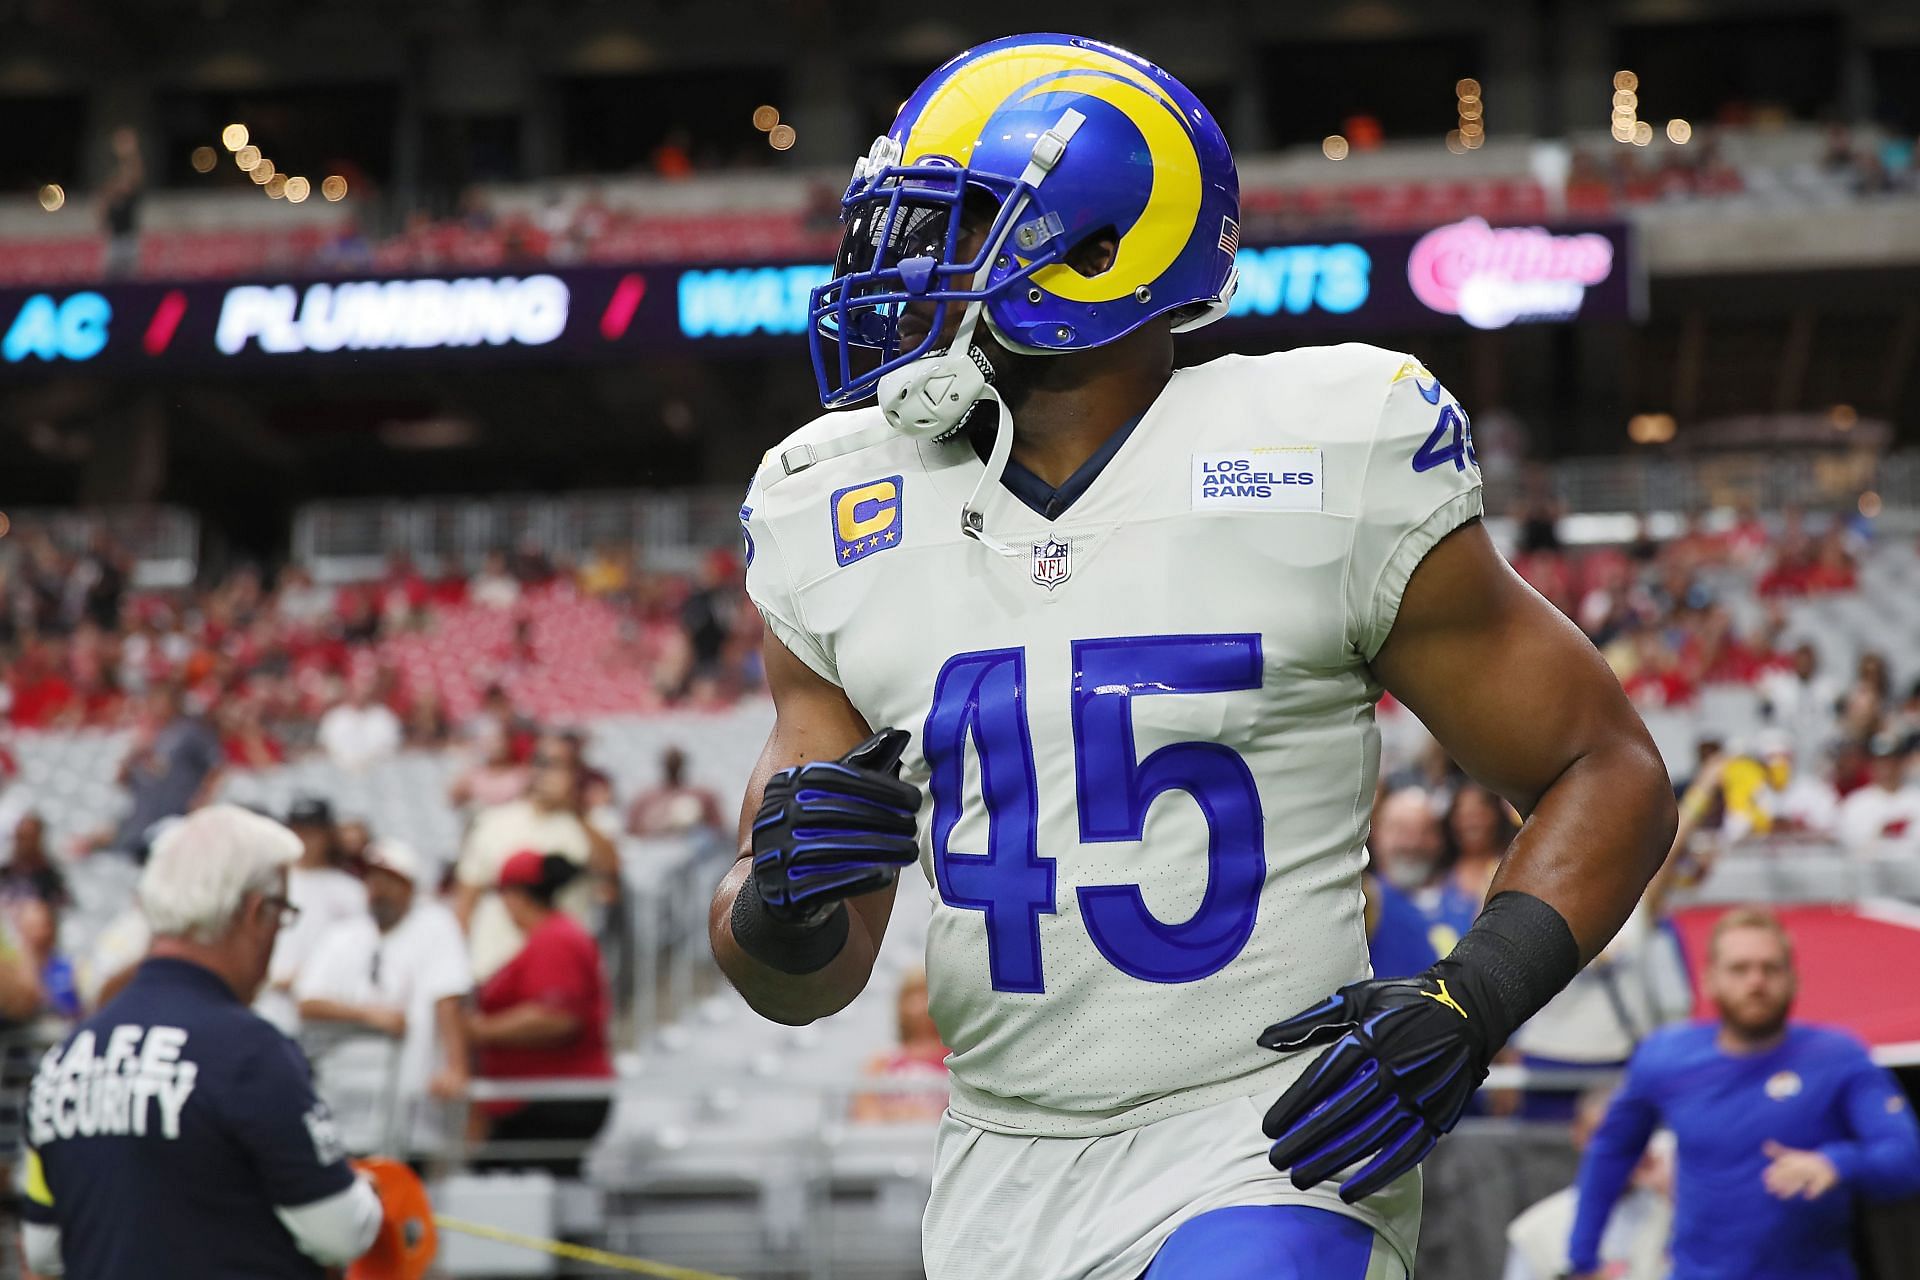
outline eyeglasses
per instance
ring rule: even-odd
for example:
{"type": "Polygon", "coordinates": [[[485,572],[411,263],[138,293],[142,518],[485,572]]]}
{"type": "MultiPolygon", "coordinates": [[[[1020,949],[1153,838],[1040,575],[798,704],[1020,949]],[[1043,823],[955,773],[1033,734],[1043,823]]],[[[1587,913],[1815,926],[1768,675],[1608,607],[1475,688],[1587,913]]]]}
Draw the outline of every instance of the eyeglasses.
{"type": "Polygon", "coordinates": [[[263,905],[273,908],[276,912],[276,922],[278,927],[287,928],[292,927],[298,920],[301,914],[301,909],[284,896],[270,895],[261,899],[263,905]]]}

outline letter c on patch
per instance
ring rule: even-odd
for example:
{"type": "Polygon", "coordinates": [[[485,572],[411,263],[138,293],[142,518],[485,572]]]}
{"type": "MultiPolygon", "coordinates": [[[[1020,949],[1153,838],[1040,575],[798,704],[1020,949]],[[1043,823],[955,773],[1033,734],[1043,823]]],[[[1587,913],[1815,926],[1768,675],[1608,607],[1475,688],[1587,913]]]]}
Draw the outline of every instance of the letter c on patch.
{"type": "Polygon", "coordinates": [[[893,480],[882,480],[846,491],[839,496],[835,511],[837,528],[841,538],[849,542],[884,530],[893,523],[897,506],[897,487],[893,480]]]}

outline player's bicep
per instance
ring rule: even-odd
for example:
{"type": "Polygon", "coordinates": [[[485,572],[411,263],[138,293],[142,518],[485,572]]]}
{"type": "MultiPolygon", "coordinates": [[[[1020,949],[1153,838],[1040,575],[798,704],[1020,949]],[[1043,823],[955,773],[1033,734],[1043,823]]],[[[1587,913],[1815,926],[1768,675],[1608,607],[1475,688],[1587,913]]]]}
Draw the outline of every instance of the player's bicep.
{"type": "Polygon", "coordinates": [[[1499,553],[1482,525],[1474,520],[1441,539],[1412,572],[1393,625],[1371,666],[1382,683],[1411,709],[1467,771],[1527,814],[1545,791],[1574,761],[1600,746],[1638,748],[1657,761],[1653,743],[1608,666],[1579,629],[1519,578],[1499,553]]]}

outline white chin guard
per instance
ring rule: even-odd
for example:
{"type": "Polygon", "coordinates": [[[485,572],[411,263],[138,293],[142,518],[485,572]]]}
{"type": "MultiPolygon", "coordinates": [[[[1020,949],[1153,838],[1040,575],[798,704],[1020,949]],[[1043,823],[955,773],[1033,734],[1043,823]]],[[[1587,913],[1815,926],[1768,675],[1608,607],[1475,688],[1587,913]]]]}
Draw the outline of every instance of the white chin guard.
{"type": "Polygon", "coordinates": [[[957,341],[947,351],[924,357],[882,377],[877,386],[878,403],[890,427],[914,439],[940,439],[957,431],[986,390],[989,372],[970,341],[957,341]]]}

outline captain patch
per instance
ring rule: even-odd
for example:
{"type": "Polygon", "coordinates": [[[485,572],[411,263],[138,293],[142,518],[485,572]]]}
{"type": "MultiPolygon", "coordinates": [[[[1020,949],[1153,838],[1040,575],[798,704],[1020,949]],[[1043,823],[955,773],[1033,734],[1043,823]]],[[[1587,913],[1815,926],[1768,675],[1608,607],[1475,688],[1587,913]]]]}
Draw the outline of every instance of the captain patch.
{"type": "Polygon", "coordinates": [[[1315,511],[1323,510],[1323,466],[1321,449],[1301,446],[1192,454],[1192,509],[1315,511]]]}
{"type": "Polygon", "coordinates": [[[844,565],[855,562],[877,552],[898,545],[903,529],[903,476],[897,475],[836,490],[829,501],[837,563],[844,565]]]}

